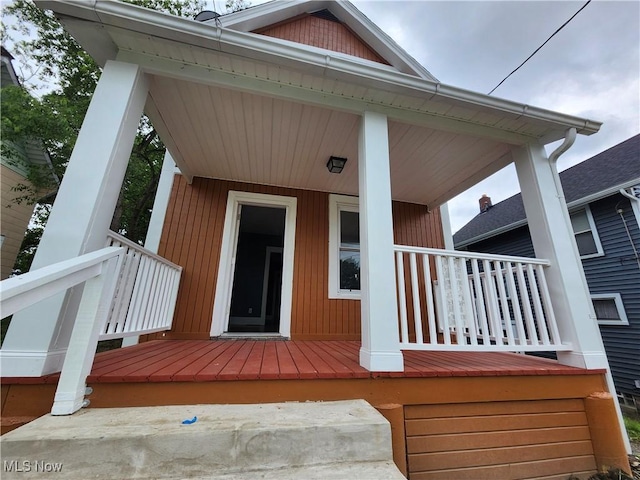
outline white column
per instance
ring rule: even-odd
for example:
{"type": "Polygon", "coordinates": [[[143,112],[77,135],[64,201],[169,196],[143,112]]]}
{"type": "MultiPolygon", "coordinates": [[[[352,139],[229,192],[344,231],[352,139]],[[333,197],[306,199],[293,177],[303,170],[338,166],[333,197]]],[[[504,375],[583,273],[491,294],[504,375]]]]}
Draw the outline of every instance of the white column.
{"type": "Polygon", "coordinates": [[[444,248],[447,250],[453,250],[455,249],[454,245],[450,219],[450,215],[447,202],[439,206],[440,211],[442,228],[443,232],[444,248]]]}
{"type": "MultiPolygon", "coordinates": [[[[137,65],[108,60],[94,93],[32,266],[35,269],[105,247],[107,233],[121,187],[148,90],[146,77],[137,65]]],[[[2,348],[2,376],[39,376],[60,370],[70,336],[82,288],[76,288],[72,293],[56,295],[14,315],[2,348]]]]}
{"type": "Polygon", "coordinates": [[[562,340],[572,344],[573,352],[558,352],[558,360],[563,364],[584,368],[608,368],[608,363],[575,240],[563,194],[557,191],[554,178],[558,175],[555,166],[550,164],[542,145],[530,145],[512,150],[532,240],[537,257],[551,260],[551,266],[546,269],[548,282],[555,314],[557,319],[562,340]]]}
{"type": "MultiPolygon", "coordinates": [[[[174,161],[168,151],[166,151],[158,184],[144,246],[148,250],[157,254],[162,233],[162,231],[176,171],[176,166],[174,161]]],[[[134,345],[139,343],[139,336],[131,336],[123,338],[122,347],[134,345]]]]}
{"type": "Polygon", "coordinates": [[[402,354],[399,348],[398,317],[393,244],[393,227],[387,119],[385,115],[371,112],[364,112],[360,125],[358,162],[361,274],[361,312],[362,346],[360,352],[360,365],[371,371],[403,371],[404,367],[402,354]]]}

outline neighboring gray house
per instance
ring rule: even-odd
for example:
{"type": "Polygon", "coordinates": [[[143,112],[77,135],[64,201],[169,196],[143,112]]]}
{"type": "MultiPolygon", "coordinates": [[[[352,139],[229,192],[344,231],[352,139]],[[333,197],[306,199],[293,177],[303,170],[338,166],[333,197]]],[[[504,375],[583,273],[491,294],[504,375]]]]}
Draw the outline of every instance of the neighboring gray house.
{"type": "MultiPolygon", "coordinates": [[[[629,139],[559,174],[561,180],[583,266],[617,390],[627,403],[632,401],[640,408],[640,163],[640,134],[629,139]]],[[[518,194],[494,205],[486,195],[480,199],[481,212],[454,235],[455,249],[530,257],[535,257],[521,196],[518,194]]]]}

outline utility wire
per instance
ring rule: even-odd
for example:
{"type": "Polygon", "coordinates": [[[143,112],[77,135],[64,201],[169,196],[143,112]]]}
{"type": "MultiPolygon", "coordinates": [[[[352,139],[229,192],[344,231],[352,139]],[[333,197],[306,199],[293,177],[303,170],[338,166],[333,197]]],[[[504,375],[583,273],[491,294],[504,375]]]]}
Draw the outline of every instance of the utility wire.
{"type": "Polygon", "coordinates": [[[510,73],[486,95],[490,95],[500,86],[513,74],[518,70],[540,50],[545,45],[559,32],[583,10],[592,0],[588,0],[578,11],[561,26],[541,45],[526,59],[516,68],[510,73]]]}

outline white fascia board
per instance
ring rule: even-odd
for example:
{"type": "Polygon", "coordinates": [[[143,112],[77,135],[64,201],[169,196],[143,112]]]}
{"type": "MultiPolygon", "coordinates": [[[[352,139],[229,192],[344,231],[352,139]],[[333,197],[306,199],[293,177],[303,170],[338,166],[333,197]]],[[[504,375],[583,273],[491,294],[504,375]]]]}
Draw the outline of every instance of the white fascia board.
{"type": "MultiPolygon", "coordinates": [[[[589,204],[593,202],[618,193],[621,189],[625,189],[640,183],[640,176],[638,178],[624,182],[624,183],[614,186],[568,203],[566,208],[570,211],[589,204]]],[[[459,248],[467,246],[471,244],[491,238],[520,227],[528,223],[527,218],[506,225],[459,243],[456,247],[459,248]]]]}
{"type": "Polygon", "coordinates": [[[195,45],[214,50],[281,65],[289,65],[303,71],[317,71],[321,69],[326,76],[340,74],[354,83],[372,85],[385,90],[399,92],[430,99],[438,97],[447,101],[510,115],[515,117],[550,123],[557,128],[557,139],[563,138],[565,130],[572,127],[582,134],[593,134],[599,130],[601,123],[486,95],[420,78],[393,70],[381,64],[345,59],[321,49],[314,50],[309,47],[268,37],[221,28],[119,2],[96,0],[92,4],[78,3],[73,0],[36,0],[37,5],[47,5],[55,11],[62,10],[66,13],[76,9],[75,17],[95,17],[86,10],[95,10],[102,23],[190,45],[195,45]]]}

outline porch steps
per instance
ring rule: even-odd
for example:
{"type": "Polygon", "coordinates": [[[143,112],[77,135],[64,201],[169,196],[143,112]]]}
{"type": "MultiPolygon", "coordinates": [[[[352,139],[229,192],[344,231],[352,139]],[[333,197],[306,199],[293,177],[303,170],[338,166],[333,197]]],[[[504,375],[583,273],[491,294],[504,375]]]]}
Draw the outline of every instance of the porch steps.
{"type": "Polygon", "coordinates": [[[392,461],[390,425],[376,410],[363,400],[344,401],[239,405],[203,405],[94,409],[82,410],[73,415],[61,417],[44,416],[3,436],[0,440],[4,470],[2,478],[38,478],[52,473],[35,472],[60,463],[65,479],[157,478],[162,479],[194,478],[201,479],[281,479],[294,478],[317,479],[348,479],[359,478],[392,480],[404,478],[392,461]],[[190,424],[181,423],[195,417],[196,421],[190,424]]]}

